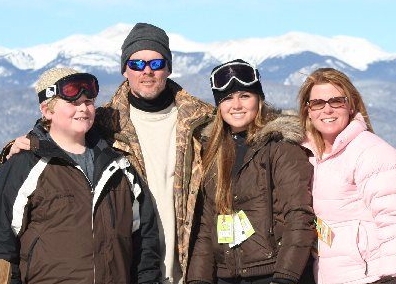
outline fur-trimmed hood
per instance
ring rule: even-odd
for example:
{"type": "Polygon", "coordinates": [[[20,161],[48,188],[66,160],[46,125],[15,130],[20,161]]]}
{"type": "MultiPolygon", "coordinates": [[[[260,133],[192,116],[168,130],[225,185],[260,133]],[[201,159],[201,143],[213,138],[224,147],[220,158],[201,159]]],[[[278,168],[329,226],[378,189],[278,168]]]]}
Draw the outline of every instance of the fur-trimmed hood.
{"type": "Polygon", "coordinates": [[[291,142],[292,143],[301,144],[305,138],[305,132],[299,120],[298,116],[294,113],[290,111],[278,111],[270,108],[267,117],[271,117],[261,130],[258,131],[253,138],[253,143],[259,143],[266,142],[270,140],[283,141],[291,142]]]}
{"type": "MultiPolygon", "coordinates": [[[[292,110],[279,110],[272,108],[268,108],[266,119],[267,121],[263,127],[254,135],[253,139],[253,143],[256,144],[265,143],[271,140],[281,141],[285,141],[297,144],[301,144],[305,138],[305,132],[300,122],[296,112],[292,110]]],[[[213,123],[207,125],[202,132],[202,136],[204,140],[208,140],[211,134],[213,126],[213,123]]]]}

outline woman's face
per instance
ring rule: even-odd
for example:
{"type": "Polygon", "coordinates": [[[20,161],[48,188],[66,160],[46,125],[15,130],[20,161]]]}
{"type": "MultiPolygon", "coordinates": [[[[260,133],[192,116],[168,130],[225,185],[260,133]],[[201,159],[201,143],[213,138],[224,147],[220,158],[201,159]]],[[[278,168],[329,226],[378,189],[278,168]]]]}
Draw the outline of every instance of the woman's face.
{"type": "MultiPolygon", "coordinates": [[[[308,107],[308,114],[312,124],[321,134],[324,140],[326,145],[333,145],[336,138],[346,127],[350,121],[350,115],[352,111],[347,100],[344,101],[346,102],[332,107],[329,103],[326,103],[322,109],[314,110],[308,107]]],[[[310,97],[310,101],[320,99],[326,101],[334,97],[345,97],[342,90],[329,83],[314,85],[311,90],[310,97]]]]}
{"type": "Polygon", "coordinates": [[[240,91],[232,94],[223,99],[219,105],[220,112],[223,119],[230,127],[232,132],[235,133],[247,130],[249,124],[253,122],[257,114],[259,106],[259,100],[258,95],[248,92],[240,91]]]}

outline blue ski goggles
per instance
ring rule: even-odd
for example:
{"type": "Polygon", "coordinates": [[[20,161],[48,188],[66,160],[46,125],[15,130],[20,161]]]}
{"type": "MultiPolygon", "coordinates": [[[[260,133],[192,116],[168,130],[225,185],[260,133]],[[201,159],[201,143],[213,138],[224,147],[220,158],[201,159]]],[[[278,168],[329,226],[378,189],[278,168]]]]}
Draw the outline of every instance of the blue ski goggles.
{"type": "Polygon", "coordinates": [[[154,71],[162,69],[166,66],[166,59],[154,59],[147,61],[139,59],[129,59],[131,60],[127,60],[126,64],[131,70],[138,71],[143,71],[147,65],[151,68],[150,69],[154,71]]]}

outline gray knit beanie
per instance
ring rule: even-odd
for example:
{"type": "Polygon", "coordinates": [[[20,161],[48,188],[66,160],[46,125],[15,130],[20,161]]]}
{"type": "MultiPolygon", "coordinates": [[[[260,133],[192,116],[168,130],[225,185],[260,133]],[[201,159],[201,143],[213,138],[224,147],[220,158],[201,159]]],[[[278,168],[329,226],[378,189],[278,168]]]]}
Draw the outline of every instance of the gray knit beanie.
{"type": "Polygon", "coordinates": [[[126,63],[132,54],[138,51],[143,50],[150,50],[155,51],[161,54],[167,61],[168,67],[170,72],[172,72],[172,54],[169,48],[169,39],[167,35],[164,30],[160,28],[150,24],[144,23],[137,23],[133,28],[125,39],[123,44],[121,48],[122,49],[121,60],[121,74],[125,73],[126,63]]]}
{"type": "MultiPolygon", "coordinates": [[[[44,90],[53,85],[58,81],[63,78],[73,74],[79,73],[81,73],[73,69],[65,67],[60,67],[62,68],[53,68],[46,71],[40,76],[36,84],[35,89],[37,94],[44,90]]],[[[56,94],[46,94],[46,98],[49,98],[56,94]]],[[[39,103],[40,103],[46,99],[44,99],[40,100],[39,98],[39,103]]]]}

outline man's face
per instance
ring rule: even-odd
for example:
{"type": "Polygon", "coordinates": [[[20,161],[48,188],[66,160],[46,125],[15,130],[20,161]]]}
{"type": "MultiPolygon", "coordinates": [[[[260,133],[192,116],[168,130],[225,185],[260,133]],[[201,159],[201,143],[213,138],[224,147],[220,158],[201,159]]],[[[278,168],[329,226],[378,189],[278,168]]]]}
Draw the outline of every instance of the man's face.
{"type": "MultiPolygon", "coordinates": [[[[131,92],[134,96],[148,100],[156,98],[165,88],[167,78],[170,74],[168,66],[166,64],[165,68],[153,71],[148,64],[147,64],[142,71],[137,71],[130,69],[127,65],[123,76],[128,79],[131,90],[131,92]]],[[[138,59],[142,60],[147,61],[155,59],[163,59],[163,56],[159,53],[155,51],[149,50],[142,50],[132,54],[129,59],[138,59]]]]}

